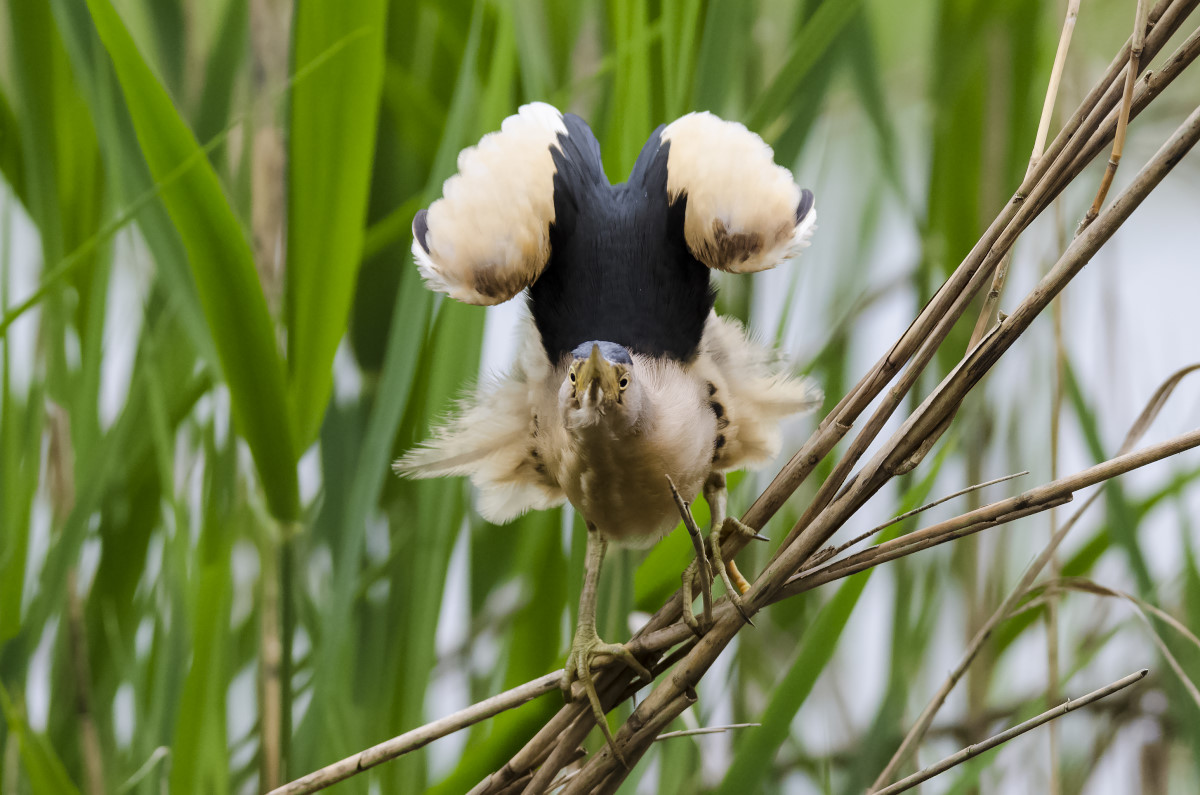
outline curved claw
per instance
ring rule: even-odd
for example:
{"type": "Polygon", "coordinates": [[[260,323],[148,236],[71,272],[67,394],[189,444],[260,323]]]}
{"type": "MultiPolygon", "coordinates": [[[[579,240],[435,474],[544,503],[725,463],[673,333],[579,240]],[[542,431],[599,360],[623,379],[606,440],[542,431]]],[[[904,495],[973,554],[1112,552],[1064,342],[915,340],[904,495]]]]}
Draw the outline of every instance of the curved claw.
{"type": "Polygon", "coordinates": [[[746,611],[744,605],[741,595],[734,590],[729,590],[728,595],[730,601],[746,623],[753,627],[756,626],[752,619],[746,611]]]}
{"type": "Polygon", "coordinates": [[[754,528],[744,523],[735,517],[729,516],[724,519],[721,528],[722,535],[729,532],[735,532],[750,539],[756,540],[769,541],[769,538],[761,534],[754,528]]]}

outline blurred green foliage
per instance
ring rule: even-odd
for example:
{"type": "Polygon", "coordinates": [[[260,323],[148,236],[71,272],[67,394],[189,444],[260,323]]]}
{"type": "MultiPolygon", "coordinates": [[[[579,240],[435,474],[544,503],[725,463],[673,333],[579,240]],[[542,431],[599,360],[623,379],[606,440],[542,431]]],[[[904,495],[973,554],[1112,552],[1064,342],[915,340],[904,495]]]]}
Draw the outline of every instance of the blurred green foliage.
{"type": "MultiPolygon", "coordinates": [[[[480,371],[485,311],[439,300],[424,289],[408,255],[412,214],[437,196],[459,153],[526,101],[540,98],[585,116],[599,135],[611,179],[621,181],[654,126],[699,108],[747,122],[807,184],[821,184],[859,215],[834,226],[848,234],[800,264],[832,275],[803,282],[819,294],[785,300],[776,328],[761,330],[813,357],[805,366],[835,400],[858,377],[859,321],[890,293],[917,307],[969,249],[1023,174],[1061,18],[1055,3],[942,0],[906,5],[879,0],[586,0],[363,0],[0,0],[0,356],[0,792],[246,792],[307,771],[562,665],[583,563],[562,511],[544,512],[495,529],[473,514],[464,482],[399,482],[388,462],[420,438],[480,371]],[[882,283],[870,268],[888,207],[917,232],[919,252],[901,277],[882,283]],[[282,642],[280,747],[264,749],[263,657],[282,642]],[[114,378],[115,328],[129,329],[131,364],[115,404],[103,386],[114,378]],[[829,174],[819,154],[845,134],[861,149],[850,171],[829,174]],[[9,244],[27,218],[41,239],[35,267],[9,244]],[[823,337],[796,342],[793,321],[806,311],[823,337]],[[137,312],[114,317],[114,294],[134,290],[137,312]],[[466,597],[450,616],[448,582],[466,597]],[[22,326],[37,340],[18,351],[22,326]]],[[[707,738],[666,742],[631,777],[625,791],[786,790],[861,791],[882,766],[947,666],[931,649],[938,625],[976,622],[1017,574],[981,540],[960,552],[910,560],[774,608],[731,650],[728,674],[707,695],[763,727],[719,739],[732,754],[725,774],[696,763],[707,738]],[[890,636],[871,645],[886,680],[858,731],[836,747],[812,746],[796,728],[814,691],[839,692],[840,641],[870,592],[889,607],[890,636]]],[[[1109,487],[1105,519],[1063,564],[1074,577],[1114,564],[1131,573],[1139,594],[1198,626],[1195,523],[1181,507],[1200,475],[1190,470],[1148,496],[1109,487]],[[1158,508],[1180,513],[1179,587],[1157,588],[1137,538],[1140,522],[1158,508]]],[[[509,757],[559,705],[548,696],[341,786],[339,791],[462,792],[509,757]]],[[[623,636],[630,610],[653,610],[674,590],[690,549],[678,532],[647,554],[614,554],[602,591],[609,638],[623,636]]],[[[1005,625],[974,676],[966,715],[947,748],[978,739],[994,715],[1025,715],[1043,697],[1008,693],[1000,663],[1043,635],[1037,605],[1005,625]]],[[[1020,470],[1023,456],[992,434],[994,408],[982,403],[964,414],[971,445],[950,443],[895,496],[895,513],[921,502],[948,471],[976,471],[989,444],[1020,470]]],[[[1174,792],[1200,782],[1200,713],[1173,679],[1154,680],[1174,697],[1158,719],[1174,792]]],[[[1132,4],[1103,0],[1081,18],[1079,84],[1121,44],[1132,4]]],[[[1090,743],[1064,743],[1065,791],[1079,791],[1129,714],[1112,713],[1090,743]]],[[[1085,665],[1106,642],[1141,630],[1095,635],[1090,626],[1064,629],[1064,666],[1085,665]]],[[[1095,405],[1071,380],[1067,407],[1097,459],[1106,456],[1095,405]]],[[[754,322],[754,280],[724,281],[720,308],[754,322]]],[[[972,324],[966,321],[940,354],[938,377],[960,357],[972,324]]],[[[1200,654],[1174,638],[1167,641],[1196,681],[1200,654]]],[[[772,538],[795,520],[811,485],[772,524],[772,538]]],[[[735,479],[734,508],[747,505],[759,480],[735,479]]],[[[968,791],[995,756],[966,769],[956,786],[968,791]]],[[[756,571],[770,551],[749,550],[743,567],[756,571]]],[[[705,722],[714,712],[703,699],[687,720],[705,722]]]]}

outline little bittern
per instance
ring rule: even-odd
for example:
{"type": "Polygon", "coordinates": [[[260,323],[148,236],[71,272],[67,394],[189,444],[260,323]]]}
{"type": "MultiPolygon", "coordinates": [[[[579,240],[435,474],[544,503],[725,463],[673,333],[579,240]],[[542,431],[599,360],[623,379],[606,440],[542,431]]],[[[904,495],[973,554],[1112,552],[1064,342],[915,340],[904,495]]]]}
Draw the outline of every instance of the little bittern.
{"type": "MultiPolygon", "coordinates": [[[[808,381],[787,375],[771,351],[753,342],[739,323],[716,316],[710,269],[743,274],[769,269],[807,246],[816,218],[812,193],[797,187],[789,171],[775,164],[770,147],[743,126],[696,112],[654,131],[625,183],[612,186],[604,175],[597,139],[583,119],[538,102],[525,106],[458,159],[458,173],[444,183],[443,197],[415,216],[413,254],[428,286],[466,303],[492,305],[526,291],[528,311],[521,351],[512,371],[467,401],[456,418],[396,464],[398,472],[415,477],[468,475],[480,491],[480,513],[493,522],[507,521],[532,508],[548,508],[570,501],[587,526],[586,568],[576,632],[564,675],[564,688],[581,679],[600,725],[612,742],[591,675],[592,660],[601,653],[620,659],[646,679],[651,676],[625,645],[602,642],[595,628],[596,587],[607,544],[649,547],[677,524],[679,516],[667,478],[689,502],[703,490],[712,508],[711,547],[719,553],[721,529],[748,530],[725,515],[725,472],[764,462],[779,451],[781,419],[816,407],[822,396],[808,381]]],[[[740,606],[740,593],[716,558],[731,601],[740,606]]],[[[690,603],[683,614],[696,629],[690,603]]]]}

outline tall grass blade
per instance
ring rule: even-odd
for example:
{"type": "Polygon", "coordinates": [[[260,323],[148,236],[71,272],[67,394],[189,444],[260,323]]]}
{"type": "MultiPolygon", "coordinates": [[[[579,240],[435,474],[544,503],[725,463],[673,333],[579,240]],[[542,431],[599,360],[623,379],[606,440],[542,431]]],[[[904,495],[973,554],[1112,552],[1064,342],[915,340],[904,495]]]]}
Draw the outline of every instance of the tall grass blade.
{"type": "Polygon", "coordinates": [[[237,426],[249,443],[272,513],[282,521],[296,518],[299,506],[295,448],[290,427],[282,361],[275,344],[273,329],[246,234],[225,197],[218,178],[167,93],[151,71],[109,0],[89,0],[88,6],[120,80],[148,166],[156,179],[162,181],[182,170],[182,175],[163,191],[163,201],[182,238],[230,392],[237,426]]]}
{"type": "Polygon", "coordinates": [[[297,448],[305,448],[316,435],[332,388],[334,354],[345,330],[362,250],[367,201],[384,64],[383,48],[387,6],[384,0],[348,3],[337,0],[321,0],[297,4],[294,28],[294,71],[298,72],[342,39],[352,39],[334,56],[293,88],[289,131],[287,252],[288,388],[297,448]],[[339,153],[335,161],[326,154],[339,153]]]}
{"type": "MultiPolygon", "coordinates": [[[[79,791],[68,776],[62,762],[46,739],[31,730],[18,711],[6,689],[0,684],[0,704],[9,730],[16,738],[30,789],[33,795],[76,795],[79,791]]],[[[17,774],[12,774],[12,780],[17,779],[17,774]]]]}

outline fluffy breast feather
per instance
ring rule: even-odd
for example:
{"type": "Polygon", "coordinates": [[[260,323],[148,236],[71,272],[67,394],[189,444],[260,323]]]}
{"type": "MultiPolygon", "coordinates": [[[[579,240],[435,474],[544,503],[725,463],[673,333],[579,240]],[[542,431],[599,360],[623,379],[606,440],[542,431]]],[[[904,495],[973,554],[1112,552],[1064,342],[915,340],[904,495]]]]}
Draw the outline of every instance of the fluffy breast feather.
{"type": "Polygon", "coordinates": [[[523,327],[524,339],[518,361],[509,373],[481,386],[474,394],[461,401],[454,415],[433,433],[432,437],[394,463],[395,472],[408,477],[425,478],[455,475],[468,476],[479,491],[479,511],[484,518],[497,523],[509,521],[529,510],[561,506],[566,498],[544,451],[553,447],[548,435],[554,433],[557,410],[553,396],[557,392],[556,376],[529,321],[523,327]]]}
{"type": "Polygon", "coordinates": [[[645,408],[635,427],[628,433],[616,435],[605,425],[591,426],[572,435],[561,462],[560,479],[573,505],[607,538],[624,546],[643,547],[652,545],[679,523],[679,516],[665,477],[670,476],[686,501],[694,499],[711,469],[711,450],[717,422],[709,409],[704,383],[696,378],[690,367],[676,362],[635,355],[632,376],[640,381],[646,391],[645,408]]]}
{"type": "Polygon", "coordinates": [[[791,375],[775,351],[754,341],[740,322],[712,313],[707,321],[695,367],[697,374],[708,380],[713,411],[717,416],[717,438],[714,451],[713,470],[730,471],[764,463],[778,454],[782,440],[780,424],[786,417],[815,410],[823,402],[823,393],[812,380],[791,375]]]}

